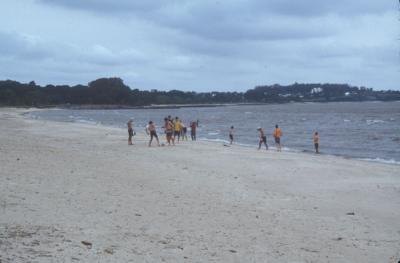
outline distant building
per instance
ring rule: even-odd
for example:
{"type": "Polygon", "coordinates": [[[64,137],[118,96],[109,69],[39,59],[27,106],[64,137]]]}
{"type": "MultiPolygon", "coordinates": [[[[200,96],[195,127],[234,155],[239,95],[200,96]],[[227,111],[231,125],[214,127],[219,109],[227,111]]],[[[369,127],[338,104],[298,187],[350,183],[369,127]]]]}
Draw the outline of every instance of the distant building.
{"type": "Polygon", "coordinates": [[[314,88],[311,90],[311,94],[315,94],[320,93],[323,91],[323,88],[317,87],[318,88],[314,88]]]}

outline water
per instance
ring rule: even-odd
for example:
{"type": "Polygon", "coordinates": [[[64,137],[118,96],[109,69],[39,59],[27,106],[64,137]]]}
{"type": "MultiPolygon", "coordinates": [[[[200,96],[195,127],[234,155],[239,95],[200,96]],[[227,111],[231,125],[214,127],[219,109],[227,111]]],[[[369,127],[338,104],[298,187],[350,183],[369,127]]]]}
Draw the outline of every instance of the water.
{"type": "Polygon", "coordinates": [[[32,112],[31,117],[57,121],[78,122],[107,125],[117,127],[126,128],[126,123],[129,118],[133,118],[136,132],[142,131],[149,120],[153,120],[158,126],[158,133],[162,133],[161,128],[165,115],[179,116],[188,127],[190,121],[200,120],[197,136],[200,139],[223,142],[228,141],[228,132],[231,125],[235,126],[235,139],[237,143],[249,146],[256,147],[258,143],[257,127],[263,127],[267,135],[269,145],[273,145],[272,135],[275,124],[279,125],[283,131],[282,143],[285,150],[312,152],[314,150],[312,138],[314,132],[318,131],[320,135],[320,149],[322,153],[392,163],[400,163],[400,102],[343,102],[339,103],[294,103],[288,104],[232,106],[205,108],[155,109],[113,110],[55,110],[32,112]]]}

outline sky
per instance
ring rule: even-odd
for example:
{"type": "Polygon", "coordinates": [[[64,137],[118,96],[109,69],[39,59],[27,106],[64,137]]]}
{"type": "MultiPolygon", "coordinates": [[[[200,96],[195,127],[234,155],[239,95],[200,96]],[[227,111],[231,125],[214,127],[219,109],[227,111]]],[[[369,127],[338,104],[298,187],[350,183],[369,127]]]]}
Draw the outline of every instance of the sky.
{"type": "Polygon", "coordinates": [[[303,83],[346,83],[357,86],[363,86],[377,90],[400,90],[400,5],[398,0],[206,0],[0,0],[0,80],[9,79],[25,82],[33,80],[38,84],[84,84],[101,77],[121,77],[130,88],[168,90],[176,89],[188,91],[245,91],[259,85],[303,83]]]}

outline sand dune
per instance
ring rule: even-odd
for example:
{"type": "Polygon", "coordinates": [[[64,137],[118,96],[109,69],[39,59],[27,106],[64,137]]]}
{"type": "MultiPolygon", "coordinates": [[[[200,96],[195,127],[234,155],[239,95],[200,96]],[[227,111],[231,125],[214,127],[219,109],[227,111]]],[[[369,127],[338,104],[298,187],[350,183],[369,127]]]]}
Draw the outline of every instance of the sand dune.
{"type": "Polygon", "coordinates": [[[256,150],[237,146],[225,147],[220,144],[204,142],[183,142],[174,147],[146,147],[147,137],[143,134],[137,135],[134,146],[127,146],[127,130],[71,123],[61,123],[26,119],[20,115],[24,110],[0,109],[0,262],[399,262],[400,255],[400,166],[366,162],[327,156],[256,150]]]}

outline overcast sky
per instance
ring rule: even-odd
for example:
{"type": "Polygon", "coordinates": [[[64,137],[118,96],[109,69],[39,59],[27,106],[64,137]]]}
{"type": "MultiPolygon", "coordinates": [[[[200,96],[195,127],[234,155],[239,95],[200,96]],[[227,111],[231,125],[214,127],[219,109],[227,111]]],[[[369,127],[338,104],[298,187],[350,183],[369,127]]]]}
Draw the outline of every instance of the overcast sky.
{"type": "Polygon", "coordinates": [[[26,82],[34,80],[39,84],[83,84],[100,77],[121,77],[130,88],[169,90],[174,89],[201,91],[244,91],[258,85],[268,84],[315,83],[346,83],[378,89],[400,89],[400,22],[399,1],[393,0],[176,0],[0,0],[0,79],[10,79],[26,82]]]}

